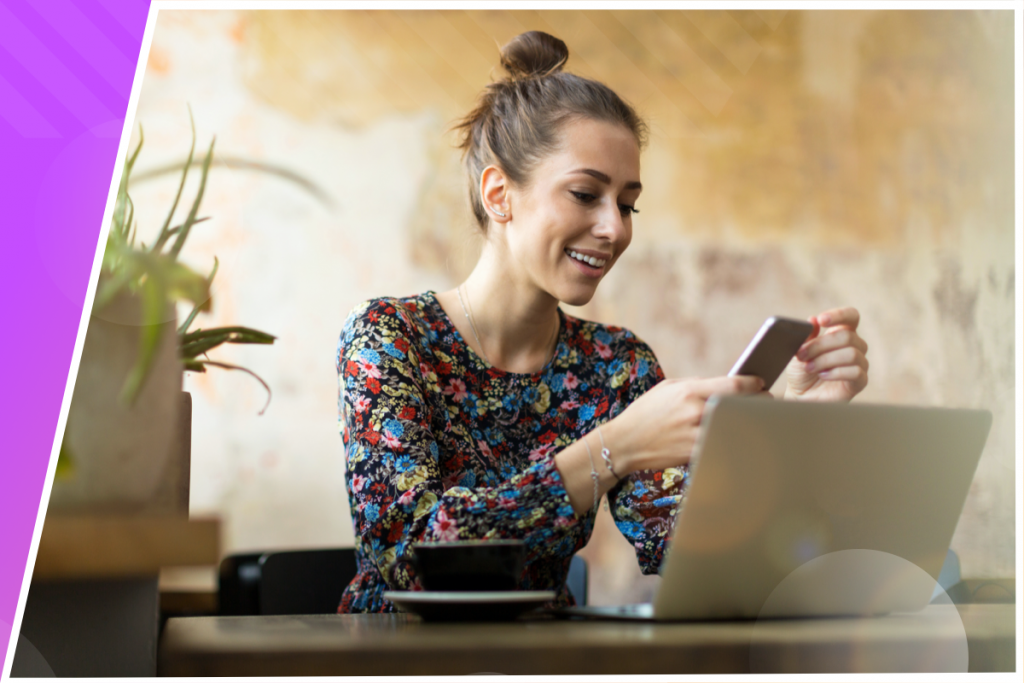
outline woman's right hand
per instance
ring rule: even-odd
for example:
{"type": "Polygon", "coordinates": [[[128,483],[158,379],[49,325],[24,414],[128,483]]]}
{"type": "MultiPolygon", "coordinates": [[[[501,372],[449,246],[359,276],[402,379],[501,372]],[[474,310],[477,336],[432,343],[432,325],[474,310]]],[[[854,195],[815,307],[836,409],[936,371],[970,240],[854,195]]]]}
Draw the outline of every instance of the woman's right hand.
{"type": "Polygon", "coordinates": [[[700,379],[665,379],[637,399],[618,416],[602,427],[618,476],[641,470],[660,470],[689,463],[698,434],[707,400],[714,394],[739,394],[772,396],[764,388],[763,380],[753,376],[737,376],[700,379]]]}

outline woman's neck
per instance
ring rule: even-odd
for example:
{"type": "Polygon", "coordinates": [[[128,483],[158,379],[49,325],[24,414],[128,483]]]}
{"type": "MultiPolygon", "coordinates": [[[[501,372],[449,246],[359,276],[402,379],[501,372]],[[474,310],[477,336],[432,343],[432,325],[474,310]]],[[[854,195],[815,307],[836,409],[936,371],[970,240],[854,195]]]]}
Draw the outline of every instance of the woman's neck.
{"type": "Polygon", "coordinates": [[[438,295],[439,300],[458,330],[475,351],[499,369],[519,373],[533,373],[543,369],[554,353],[559,325],[558,300],[545,291],[519,277],[509,268],[507,255],[503,259],[493,244],[488,244],[471,274],[459,288],[438,295]],[[468,315],[463,312],[463,303],[468,315]]]}

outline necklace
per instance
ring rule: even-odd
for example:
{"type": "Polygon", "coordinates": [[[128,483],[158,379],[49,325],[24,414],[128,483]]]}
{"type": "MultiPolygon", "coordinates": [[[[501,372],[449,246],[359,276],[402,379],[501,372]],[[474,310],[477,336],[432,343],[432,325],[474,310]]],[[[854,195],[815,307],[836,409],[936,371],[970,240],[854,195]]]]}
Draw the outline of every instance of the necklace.
{"type": "MultiPolygon", "coordinates": [[[[467,308],[463,297],[462,290],[464,283],[457,287],[457,292],[460,303],[465,316],[470,323],[472,332],[484,359],[488,365],[493,366],[484,349],[477,330],[474,319],[471,313],[467,308]]],[[[556,341],[560,325],[556,325],[553,337],[556,341]]],[[[557,343],[548,362],[553,359],[557,350],[557,343]]]]}
{"type": "Polygon", "coordinates": [[[463,299],[462,290],[463,285],[459,285],[457,289],[458,297],[465,316],[470,323],[473,334],[476,341],[487,364],[493,366],[486,354],[480,339],[473,319],[467,309],[463,299]]]}

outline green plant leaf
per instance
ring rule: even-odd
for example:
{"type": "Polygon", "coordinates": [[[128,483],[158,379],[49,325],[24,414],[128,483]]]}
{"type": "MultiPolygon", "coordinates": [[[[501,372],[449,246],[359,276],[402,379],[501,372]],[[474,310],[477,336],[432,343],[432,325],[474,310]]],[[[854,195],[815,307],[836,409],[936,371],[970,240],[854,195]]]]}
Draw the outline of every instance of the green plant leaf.
{"type": "Polygon", "coordinates": [[[197,357],[228,341],[230,334],[220,333],[196,338],[186,342],[179,342],[180,354],[183,359],[192,359],[197,357]]]}
{"type": "Polygon", "coordinates": [[[125,222],[125,212],[128,201],[127,187],[131,171],[143,145],[144,140],[143,127],[139,125],[140,136],[138,144],[135,150],[126,161],[118,188],[111,230],[124,241],[127,235],[127,230],[125,222]]]}
{"type": "Polygon", "coordinates": [[[260,416],[264,413],[270,402],[272,395],[271,389],[263,379],[254,372],[244,367],[222,362],[205,359],[203,360],[197,360],[192,362],[204,365],[210,365],[225,369],[242,371],[254,377],[264,388],[268,394],[266,403],[259,412],[260,416]]]}
{"type": "Polygon", "coordinates": [[[183,366],[184,370],[202,373],[206,372],[205,366],[204,366],[202,361],[193,359],[189,360],[183,360],[183,366]]]}
{"type": "Polygon", "coordinates": [[[134,204],[129,195],[125,195],[128,212],[127,220],[125,224],[124,233],[127,241],[130,246],[134,243],[134,232],[132,231],[132,227],[134,219],[134,204]]]}
{"type": "Polygon", "coordinates": [[[208,311],[211,307],[211,300],[208,280],[188,267],[176,261],[170,261],[167,256],[162,254],[158,255],[164,262],[160,274],[164,280],[167,295],[171,301],[187,300],[192,302],[203,311],[208,311]]]}
{"type": "Polygon", "coordinates": [[[237,326],[208,329],[201,329],[179,336],[180,355],[184,359],[193,359],[225,343],[244,344],[273,344],[276,337],[267,333],[244,327],[237,326]]]}
{"type": "Polygon", "coordinates": [[[187,179],[188,172],[191,166],[194,154],[196,140],[196,136],[194,120],[190,105],[188,108],[189,112],[191,132],[191,144],[188,156],[182,170],[181,178],[178,189],[170,210],[151,250],[159,252],[174,233],[173,231],[169,231],[169,226],[176,210],[187,179]]]}
{"type": "MultiPolygon", "coordinates": [[[[311,180],[300,174],[279,165],[237,157],[218,156],[218,158],[212,161],[211,166],[220,166],[235,170],[251,171],[268,175],[276,176],[293,184],[306,192],[326,207],[332,210],[335,206],[335,201],[328,192],[311,180]]],[[[140,172],[133,178],[133,182],[144,182],[167,174],[181,172],[181,166],[178,162],[140,172]]],[[[202,165],[207,162],[204,157],[193,159],[191,163],[193,167],[202,165]]]]}
{"type": "MultiPolygon", "coordinates": [[[[210,299],[208,282],[204,277],[165,254],[126,249],[122,255],[122,264],[119,276],[127,278],[129,292],[133,282],[138,284],[135,288],[141,299],[140,342],[137,361],[126,379],[119,400],[128,405],[133,403],[151,368],[167,311],[168,302],[179,300],[191,301],[202,309],[209,307],[210,299]]],[[[116,279],[107,282],[97,298],[101,304],[105,304],[123,288],[121,282],[116,279]]]]}
{"type": "Polygon", "coordinates": [[[141,314],[140,339],[137,362],[129,372],[119,396],[122,405],[132,405],[137,397],[154,361],[161,334],[161,325],[166,309],[166,295],[160,277],[148,277],[142,282],[139,292],[141,296],[141,314]]]}
{"type": "MultiPolygon", "coordinates": [[[[189,327],[201,309],[201,304],[195,305],[186,319],[179,327],[177,331],[179,336],[187,333],[189,327]]],[[[214,264],[211,272],[207,279],[207,283],[208,287],[211,286],[219,267],[219,261],[215,255],[214,257],[214,264]]]]}
{"type": "Polygon", "coordinates": [[[55,471],[55,478],[60,479],[65,479],[73,475],[75,469],[74,464],[74,458],[67,439],[66,431],[62,440],[55,471]]]}
{"type": "Polygon", "coordinates": [[[181,250],[193,224],[195,223],[198,212],[205,190],[211,160],[216,139],[214,138],[211,143],[204,161],[202,168],[199,187],[191,208],[187,217],[177,235],[169,253],[174,258],[176,259],[181,250]]]}

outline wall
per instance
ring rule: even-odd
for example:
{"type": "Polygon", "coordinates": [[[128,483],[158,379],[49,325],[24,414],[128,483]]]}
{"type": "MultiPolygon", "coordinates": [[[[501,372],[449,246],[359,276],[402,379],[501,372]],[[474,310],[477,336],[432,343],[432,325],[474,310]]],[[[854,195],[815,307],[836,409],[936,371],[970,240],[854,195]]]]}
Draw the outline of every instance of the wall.
{"type": "MultiPolygon", "coordinates": [[[[497,63],[497,47],[525,29],[542,29],[565,39],[571,51],[568,70],[606,82],[639,107],[652,126],[651,142],[642,159],[643,195],[631,245],[590,304],[572,313],[628,326],[652,345],[670,376],[724,374],[759,323],[770,313],[804,317],[836,305],[858,306],[872,366],[864,401],[988,408],[994,425],[954,541],[967,576],[1012,576],[1014,571],[1014,422],[1013,30],[1010,12],[752,11],[550,11],[160,12],[137,114],[146,136],[139,171],[183,159],[189,141],[187,102],[194,112],[200,148],[216,133],[216,154],[271,163],[313,179],[329,202],[278,176],[215,167],[202,211],[215,219],[196,227],[185,260],[204,271],[219,257],[213,312],[201,325],[240,323],[278,334],[275,346],[217,350],[215,357],[255,369],[274,389],[270,407],[259,416],[266,395],[254,380],[237,371],[187,377],[194,398],[192,513],[215,512],[227,520],[226,550],[341,545],[351,543],[333,365],[337,334],[348,309],[364,298],[450,288],[469,272],[481,243],[470,224],[459,161],[446,125],[469,109],[497,63]]],[[[603,512],[590,547],[594,603],[644,600],[658,579],[639,577],[630,549],[603,512]]],[[[171,175],[133,183],[142,236],[156,231],[176,188],[171,175]]]]}

